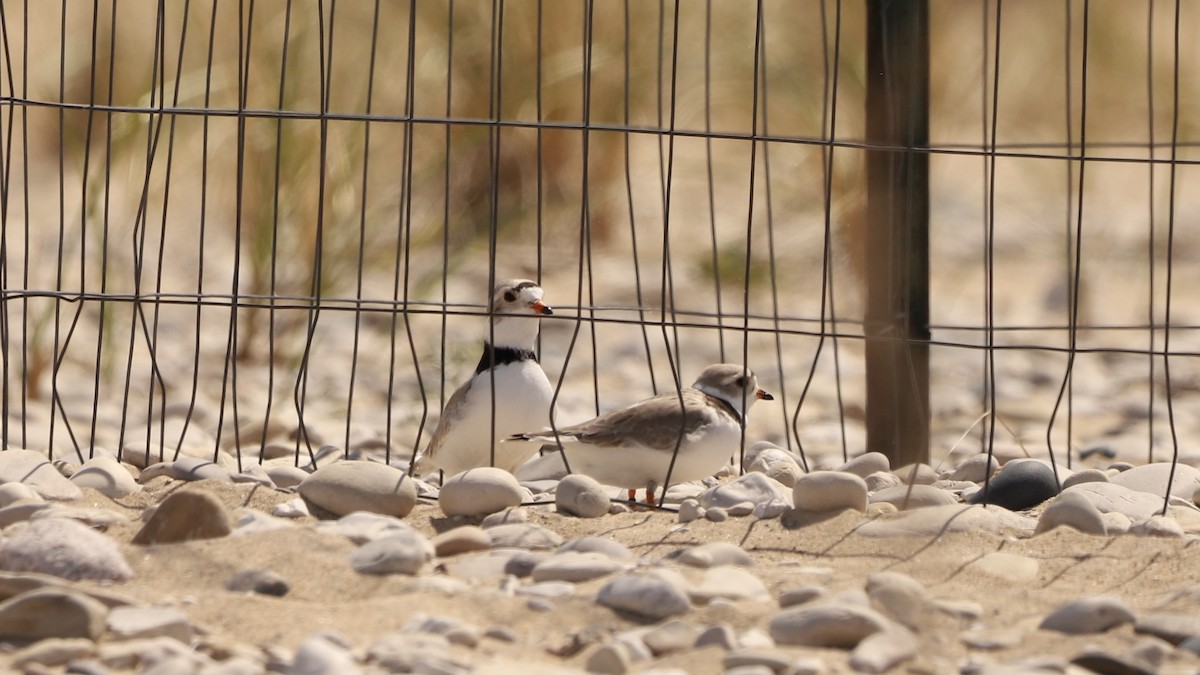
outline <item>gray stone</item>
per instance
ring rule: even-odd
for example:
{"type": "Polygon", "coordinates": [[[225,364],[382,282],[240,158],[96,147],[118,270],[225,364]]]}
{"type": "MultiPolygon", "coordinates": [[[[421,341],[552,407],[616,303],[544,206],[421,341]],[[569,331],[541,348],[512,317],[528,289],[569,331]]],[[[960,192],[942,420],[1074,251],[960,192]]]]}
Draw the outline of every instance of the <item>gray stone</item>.
{"type": "Polygon", "coordinates": [[[1189,640],[1200,640],[1200,616],[1190,613],[1157,612],[1139,617],[1134,626],[1135,633],[1152,635],[1177,646],[1189,640]]]}
{"type": "Polygon", "coordinates": [[[284,675],[355,675],[362,672],[350,651],[344,646],[324,636],[315,636],[304,641],[298,649],[292,662],[284,671],[284,675]]]}
{"type": "Polygon", "coordinates": [[[227,590],[234,592],[251,592],[263,595],[281,597],[287,594],[290,588],[286,580],[280,575],[270,570],[248,569],[236,573],[226,585],[227,590]]]}
{"type": "Polygon", "coordinates": [[[49,638],[86,638],[94,641],[99,639],[105,628],[105,619],[108,609],[99,601],[81,593],[66,589],[45,588],[26,592],[0,603],[0,640],[39,640],[49,638]]]}
{"type": "Polygon", "coordinates": [[[589,656],[585,664],[586,671],[600,675],[623,675],[628,672],[632,659],[627,646],[617,642],[610,642],[599,647],[589,656]]]}
{"type": "Polygon", "coordinates": [[[864,478],[870,492],[876,492],[884,489],[898,486],[904,484],[898,476],[890,472],[876,472],[869,475],[864,478]]]}
{"type": "Polygon", "coordinates": [[[307,505],[303,498],[297,497],[297,498],[278,504],[272,508],[271,515],[281,518],[291,518],[293,519],[304,518],[310,515],[307,505]]]}
{"type": "Polygon", "coordinates": [[[204,458],[186,456],[182,456],[170,463],[168,473],[174,479],[187,481],[210,480],[233,481],[233,472],[220,464],[204,458]]]}
{"type": "Polygon", "coordinates": [[[1115,597],[1097,596],[1074,600],[1058,608],[1046,616],[1039,625],[1039,629],[1070,634],[1087,634],[1104,632],[1125,624],[1134,622],[1135,616],[1133,612],[1123,601],[1115,597]]]}
{"type": "Polygon", "coordinates": [[[856,672],[867,673],[882,673],[890,670],[897,665],[914,657],[917,653],[919,642],[916,636],[905,628],[897,626],[868,635],[860,642],[851,654],[850,665],[856,672]]]}
{"type": "Polygon", "coordinates": [[[583,582],[612,574],[624,569],[624,565],[601,553],[566,551],[544,559],[533,568],[531,576],[535,582],[554,581],[583,582]]]}
{"type": "Polygon", "coordinates": [[[163,544],[224,537],[230,534],[232,530],[228,515],[223,504],[212,494],[196,490],[184,490],[171,493],[161,502],[139,532],[134,536],[133,543],[141,545],[163,544]]]}
{"type": "Polygon", "coordinates": [[[85,463],[71,476],[70,481],[79,488],[91,488],[112,499],[118,499],[139,492],[142,488],[128,469],[114,458],[106,455],[97,455],[85,463]]]}
{"type": "Polygon", "coordinates": [[[558,552],[574,551],[579,552],[593,552],[603,554],[614,560],[624,561],[633,559],[633,555],[627,547],[615,540],[597,536],[590,536],[569,540],[559,547],[558,552]]]}
{"type": "Polygon", "coordinates": [[[395,517],[369,512],[353,512],[342,517],[335,521],[322,521],[317,524],[316,530],[323,534],[343,536],[358,544],[362,544],[398,533],[412,533],[417,531],[412,525],[395,517]]]}
{"type": "Polygon", "coordinates": [[[647,619],[658,620],[686,613],[692,608],[686,591],[681,583],[664,575],[648,574],[618,576],[606,583],[599,592],[595,601],[601,605],[647,619]]]}
{"type": "Polygon", "coordinates": [[[341,516],[357,511],[364,511],[400,517],[406,516],[415,505],[417,496],[414,481],[401,470],[387,465],[368,461],[345,460],[333,462],[321,467],[307,477],[298,487],[298,491],[306,500],[331,513],[341,516]]]}
{"type": "Polygon", "coordinates": [[[832,471],[818,471],[802,476],[797,479],[793,488],[793,503],[796,509],[803,512],[819,513],[842,510],[847,508],[865,512],[868,499],[866,482],[858,474],[832,471]]]}
{"type": "Polygon", "coordinates": [[[393,534],[364,544],[350,555],[350,562],[353,569],[359,573],[378,574],[405,574],[414,575],[433,557],[434,551],[432,544],[416,531],[398,531],[393,534]]]}
{"type": "Polygon", "coordinates": [[[817,586],[805,586],[797,588],[790,589],[781,593],[778,598],[778,603],[781,608],[791,607],[809,603],[827,597],[829,593],[824,588],[817,586]]]}
{"type": "Polygon", "coordinates": [[[1181,525],[1174,518],[1156,514],[1145,520],[1134,524],[1129,531],[1134,534],[1145,536],[1152,536],[1174,538],[1180,538],[1186,535],[1181,525]]]}
{"type": "Polygon", "coordinates": [[[607,489],[592,477],[582,474],[571,474],[562,479],[558,484],[555,494],[556,509],[561,513],[584,518],[597,518],[608,514],[611,503],[607,489]]]}
{"type": "Polygon", "coordinates": [[[932,467],[927,464],[922,463],[913,465],[911,464],[896,469],[892,471],[900,480],[902,484],[922,484],[931,485],[940,478],[937,471],[932,467]]]}
{"type": "Polygon", "coordinates": [[[1028,509],[1038,505],[1058,494],[1060,490],[1054,470],[1045,463],[1035,460],[1014,460],[1005,464],[1001,471],[991,478],[984,489],[974,494],[968,499],[969,503],[996,505],[1014,511],[1028,509]]]}
{"type": "Polygon", "coordinates": [[[559,547],[563,542],[562,537],[556,533],[538,525],[526,523],[515,523],[511,524],[499,525],[487,529],[494,548],[519,548],[531,550],[550,550],[559,547]]]}
{"type": "Polygon", "coordinates": [[[514,476],[505,470],[493,467],[476,467],[447,478],[439,493],[438,504],[443,513],[448,516],[483,517],[521,504],[525,494],[514,476]]]}
{"type": "Polygon", "coordinates": [[[853,604],[831,604],[806,605],[781,611],[771,621],[769,627],[771,637],[779,644],[788,645],[837,648],[853,648],[868,636],[893,626],[887,619],[874,610],[853,604]]]}
{"type": "Polygon", "coordinates": [[[528,522],[528,511],[523,507],[517,507],[491,514],[483,518],[480,526],[486,529],[499,525],[523,523],[528,522]]]}
{"type": "Polygon", "coordinates": [[[642,636],[642,641],[655,657],[689,648],[695,643],[700,631],[695,625],[678,619],[665,622],[651,629],[642,636]]]}
{"type": "Polygon", "coordinates": [[[1103,536],[1108,533],[1103,516],[1094,503],[1082,494],[1067,489],[1046,506],[1038,522],[1036,531],[1040,533],[1049,531],[1060,526],[1067,526],[1084,533],[1103,536]]]}
{"type": "Polygon", "coordinates": [[[192,640],[193,629],[188,617],[174,609],[157,607],[122,606],[111,609],[107,616],[107,628],[114,637],[124,640],[140,638],[169,637],[186,644],[192,640]]]}
{"type": "Polygon", "coordinates": [[[791,658],[788,654],[778,651],[762,649],[738,649],[725,655],[722,662],[723,667],[728,670],[761,667],[767,669],[773,673],[786,673],[791,665],[791,658]]]}
{"type": "Polygon", "coordinates": [[[0,544],[0,569],[16,572],[35,572],[71,580],[128,581],[133,573],[114,540],[74,520],[50,518],[33,521],[0,544]]]}
{"type": "MultiPolygon", "coordinates": [[[[1110,479],[1112,483],[1140,492],[1150,493],[1162,497],[1166,491],[1167,482],[1172,470],[1172,464],[1168,462],[1158,462],[1134,467],[1118,474],[1110,479]]],[[[1181,463],[1174,468],[1174,475],[1171,479],[1170,495],[1190,500],[1197,489],[1200,489],[1200,469],[1181,463]]]]}
{"type": "Polygon", "coordinates": [[[21,483],[33,489],[42,497],[49,500],[75,500],[82,496],[81,490],[58,471],[45,455],[33,451],[21,449],[0,450],[0,483],[15,482],[21,483]]]}
{"type": "Polygon", "coordinates": [[[727,624],[720,624],[704,628],[697,636],[693,644],[694,649],[712,645],[728,651],[737,647],[737,637],[731,626],[727,624]]]}

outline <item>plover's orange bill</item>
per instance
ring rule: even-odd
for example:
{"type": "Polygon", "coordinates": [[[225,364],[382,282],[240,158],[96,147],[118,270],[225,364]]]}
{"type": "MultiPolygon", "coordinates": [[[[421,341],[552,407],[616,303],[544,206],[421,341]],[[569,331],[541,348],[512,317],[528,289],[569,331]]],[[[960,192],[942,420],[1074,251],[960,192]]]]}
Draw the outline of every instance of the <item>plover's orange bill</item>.
{"type": "Polygon", "coordinates": [[[533,351],[540,326],[539,316],[553,314],[552,309],[543,302],[543,289],[534,281],[517,279],[499,284],[493,292],[491,326],[485,331],[483,353],[472,377],[459,387],[446,403],[428,446],[414,461],[413,473],[418,476],[436,469],[444,470],[447,477],[472,468],[490,465],[493,446],[495,450],[495,466],[511,472],[537,452],[536,446],[500,442],[515,432],[549,423],[553,389],[533,351]],[[492,405],[493,379],[495,396],[494,439],[492,435],[492,405]]]}
{"type": "MultiPolygon", "coordinates": [[[[636,489],[646,487],[648,504],[655,505],[654,490],[665,483],[673,455],[679,450],[669,477],[672,483],[700,480],[715,473],[738,450],[747,409],[758,400],[774,400],[771,395],[758,387],[756,375],[739,365],[717,364],[706,367],[691,387],[645,400],[577,425],[558,429],[557,438],[571,470],[591,476],[603,484],[629,489],[629,500],[634,501],[636,489]]],[[[554,430],[546,430],[514,434],[506,445],[522,445],[516,441],[556,443],[554,430]]]]}

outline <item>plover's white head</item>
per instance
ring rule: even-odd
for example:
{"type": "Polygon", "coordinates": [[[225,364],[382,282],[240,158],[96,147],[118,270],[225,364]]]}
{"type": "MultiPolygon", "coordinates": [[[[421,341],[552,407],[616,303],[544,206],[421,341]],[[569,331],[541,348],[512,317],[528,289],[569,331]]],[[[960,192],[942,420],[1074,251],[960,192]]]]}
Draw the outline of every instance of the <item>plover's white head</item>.
{"type": "Polygon", "coordinates": [[[485,329],[484,340],[498,348],[507,347],[528,350],[533,348],[539,329],[539,322],[535,319],[540,316],[553,314],[552,309],[543,302],[544,291],[535,281],[522,279],[514,279],[498,284],[492,297],[492,318],[491,325],[485,329]]]}
{"type": "Polygon", "coordinates": [[[773,396],[759,387],[754,373],[736,364],[714,364],[705,368],[692,386],[695,389],[728,403],[745,421],[747,409],[758,400],[773,400],[773,396]]]}

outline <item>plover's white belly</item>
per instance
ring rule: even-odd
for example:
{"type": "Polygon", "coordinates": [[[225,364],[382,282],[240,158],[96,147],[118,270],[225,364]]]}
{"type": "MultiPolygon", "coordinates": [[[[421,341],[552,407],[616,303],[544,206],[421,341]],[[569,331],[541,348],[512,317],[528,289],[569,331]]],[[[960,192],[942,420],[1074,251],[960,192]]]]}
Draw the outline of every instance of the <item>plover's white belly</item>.
{"type": "Polygon", "coordinates": [[[502,443],[509,435],[548,425],[553,390],[541,366],[532,360],[499,365],[490,373],[480,373],[464,400],[464,408],[469,411],[463,418],[456,420],[454,432],[438,451],[437,463],[449,476],[478,466],[488,466],[491,459],[490,448],[495,448],[495,466],[511,472],[537,452],[538,445],[529,443],[502,443]],[[492,375],[495,379],[495,404],[494,439],[492,435],[492,375]]]}
{"type": "MultiPolygon", "coordinates": [[[[665,483],[673,454],[672,450],[660,450],[642,446],[606,447],[577,443],[564,444],[565,455],[572,471],[587,474],[603,484],[625,488],[642,488],[652,481],[659,486],[665,483]]],[[[679,449],[670,477],[671,484],[700,480],[710,476],[720,469],[737,450],[741,439],[740,429],[735,424],[721,424],[709,428],[703,433],[685,437],[679,449]]]]}

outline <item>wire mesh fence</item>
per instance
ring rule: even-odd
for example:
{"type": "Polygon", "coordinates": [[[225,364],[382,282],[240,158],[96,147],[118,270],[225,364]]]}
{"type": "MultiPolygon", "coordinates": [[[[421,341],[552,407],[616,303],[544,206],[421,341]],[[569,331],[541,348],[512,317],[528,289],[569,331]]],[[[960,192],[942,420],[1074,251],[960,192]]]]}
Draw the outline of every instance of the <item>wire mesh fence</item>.
{"type": "MultiPolygon", "coordinates": [[[[867,448],[864,369],[868,198],[864,165],[873,147],[866,139],[866,2],[470,2],[73,2],[0,4],[0,208],[2,281],[3,443],[82,459],[103,448],[144,463],[181,452],[245,463],[280,456],[305,465],[322,452],[376,456],[403,465],[424,445],[449,392],[475,367],[492,284],[509,276],[538,279],[556,313],[542,320],[541,361],[556,387],[559,422],[572,422],[687,383],[709,362],[747,363],[777,398],[748,421],[747,439],[773,441],[817,464],[867,448]]],[[[1200,389],[1196,198],[1199,10],[1194,3],[1017,2],[930,2],[929,201],[930,456],[934,463],[978,451],[1054,457],[1059,463],[1199,459],[1187,442],[1200,429],[1190,411],[1200,389]]]]}

